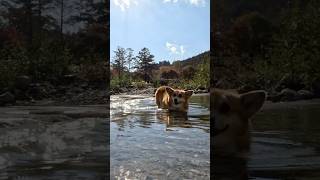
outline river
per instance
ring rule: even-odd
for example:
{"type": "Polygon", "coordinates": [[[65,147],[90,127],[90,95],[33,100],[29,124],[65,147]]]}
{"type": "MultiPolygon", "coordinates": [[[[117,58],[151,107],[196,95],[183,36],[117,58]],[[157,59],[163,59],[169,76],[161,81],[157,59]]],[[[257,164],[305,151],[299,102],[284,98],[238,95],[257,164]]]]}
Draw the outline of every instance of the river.
{"type": "Polygon", "coordinates": [[[165,110],[157,109],[154,98],[149,96],[111,96],[111,122],[110,126],[111,136],[111,147],[110,151],[111,155],[111,170],[110,168],[111,179],[210,179],[210,142],[209,99],[209,95],[196,95],[191,98],[188,115],[173,113],[169,113],[165,110]]]}
{"type": "MultiPolygon", "coordinates": [[[[191,99],[188,115],[172,113],[157,108],[154,101],[154,97],[141,95],[133,96],[120,95],[118,96],[111,96],[110,117],[106,106],[16,106],[0,108],[0,179],[108,179],[109,158],[108,153],[110,148],[110,179],[210,179],[210,144],[209,95],[194,95],[191,99]],[[110,123],[110,147],[108,141],[108,123],[110,123]]],[[[314,100],[278,103],[267,102],[259,113],[253,118],[252,147],[247,169],[252,179],[317,179],[320,175],[320,123],[319,119],[320,111],[320,100],[314,100]]]]}
{"type": "Polygon", "coordinates": [[[10,107],[0,107],[0,179],[40,179],[60,180],[75,179],[108,179],[109,175],[108,170],[109,159],[108,154],[108,119],[109,114],[107,110],[106,106],[14,106],[10,107]]]}

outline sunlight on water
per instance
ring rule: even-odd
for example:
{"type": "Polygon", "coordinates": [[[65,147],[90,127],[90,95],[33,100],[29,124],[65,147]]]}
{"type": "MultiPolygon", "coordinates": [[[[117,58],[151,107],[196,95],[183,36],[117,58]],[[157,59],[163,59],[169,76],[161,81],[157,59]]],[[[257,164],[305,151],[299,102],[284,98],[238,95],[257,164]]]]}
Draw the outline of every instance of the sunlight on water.
{"type": "Polygon", "coordinates": [[[112,179],[147,179],[151,178],[170,179],[207,179],[210,177],[209,142],[209,129],[210,131],[209,121],[208,96],[203,97],[199,96],[192,97],[189,109],[188,115],[177,113],[170,113],[166,110],[162,110],[157,108],[154,97],[146,96],[111,96],[111,122],[110,126],[111,136],[111,167],[110,171],[112,179]]]}

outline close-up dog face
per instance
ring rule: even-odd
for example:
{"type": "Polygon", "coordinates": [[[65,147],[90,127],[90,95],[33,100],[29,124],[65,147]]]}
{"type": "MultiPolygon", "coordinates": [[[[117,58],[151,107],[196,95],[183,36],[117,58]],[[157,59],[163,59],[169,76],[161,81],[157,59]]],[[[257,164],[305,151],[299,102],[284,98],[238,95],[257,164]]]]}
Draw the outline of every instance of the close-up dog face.
{"type": "Polygon", "coordinates": [[[169,110],[179,110],[179,111],[183,110],[187,110],[188,108],[188,101],[191,96],[192,96],[193,92],[192,90],[186,90],[188,91],[183,90],[173,89],[169,87],[167,87],[166,90],[170,96],[170,103],[169,110]]]}
{"type": "Polygon", "coordinates": [[[211,92],[211,96],[213,99],[213,119],[214,123],[213,134],[213,141],[215,153],[221,155],[232,155],[239,156],[243,157],[249,150],[250,143],[250,139],[249,132],[251,124],[250,119],[257,111],[259,111],[265,101],[266,95],[264,91],[253,91],[243,94],[232,93],[232,92],[215,89],[211,92]]]}

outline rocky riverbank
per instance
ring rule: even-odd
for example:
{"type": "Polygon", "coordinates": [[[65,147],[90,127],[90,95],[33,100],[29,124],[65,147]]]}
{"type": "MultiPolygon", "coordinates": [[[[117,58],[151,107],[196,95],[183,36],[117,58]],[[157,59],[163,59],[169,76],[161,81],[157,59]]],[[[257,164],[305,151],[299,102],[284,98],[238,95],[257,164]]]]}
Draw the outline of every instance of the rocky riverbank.
{"type": "MultiPolygon", "coordinates": [[[[142,88],[131,87],[125,88],[120,88],[116,90],[109,90],[106,83],[96,82],[94,83],[85,81],[73,75],[66,75],[59,83],[41,82],[34,82],[27,76],[19,76],[12,87],[0,90],[0,106],[13,105],[77,105],[100,104],[105,104],[109,103],[109,95],[116,95],[125,94],[128,95],[153,95],[157,89],[151,85],[148,85],[142,88]]],[[[267,100],[274,102],[289,101],[304,100],[316,98],[320,98],[320,86],[314,86],[311,90],[302,88],[298,90],[289,88],[280,83],[277,87],[272,90],[267,90],[268,93],[267,100]]],[[[246,86],[247,85],[237,88],[239,93],[244,93],[255,89],[254,87],[246,86]]],[[[195,94],[202,93],[208,93],[208,89],[198,87],[200,88],[195,89],[195,94]]]]}
{"type": "MultiPolygon", "coordinates": [[[[119,95],[123,94],[130,95],[153,95],[156,91],[157,88],[151,86],[147,86],[149,87],[138,89],[140,88],[133,88],[135,87],[127,88],[120,88],[120,89],[116,91],[112,91],[111,89],[110,94],[113,95],[119,95]]],[[[195,95],[196,94],[207,93],[209,92],[209,89],[202,88],[198,88],[194,90],[195,95]]]]}
{"type": "MultiPolygon", "coordinates": [[[[277,90],[266,90],[268,95],[267,96],[267,100],[274,102],[285,102],[289,101],[306,100],[317,98],[320,98],[320,93],[314,90],[303,89],[297,90],[292,89],[288,88],[283,88],[285,89],[277,90]]],[[[239,88],[236,90],[240,93],[244,93],[255,89],[248,86],[243,86],[239,88]]]]}
{"type": "Polygon", "coordinates": [[[13,105],[75,105],[98,104],[104,104],[109,103],[109,94],[105,84],[96,82],[94,83],[87,82],[76,77],[77,76],[67,75],[59,83],[41,82],[33,82],[30,77],[26,76],[21,76],[17,77],[14,85],[10,87],[0,90],[0,106],[13,105]]]}

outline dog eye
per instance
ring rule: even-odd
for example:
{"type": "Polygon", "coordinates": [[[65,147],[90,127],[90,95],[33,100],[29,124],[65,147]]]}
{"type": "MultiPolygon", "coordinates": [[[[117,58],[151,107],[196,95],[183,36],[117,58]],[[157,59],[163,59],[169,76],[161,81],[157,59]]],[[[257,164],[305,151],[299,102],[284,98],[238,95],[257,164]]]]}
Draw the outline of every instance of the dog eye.
{"type": "Polygon", "coordinates": [[[177,95],[181,98],[182,96],[182,94],[177,95]]]}
{"type": "Polygon", "coordinates": [[[230,106],[226,103],[222,103],[224,104],[221,104],[219,108],[219,112],[224,113],[228,113],[230,110],[230,106]]]}

